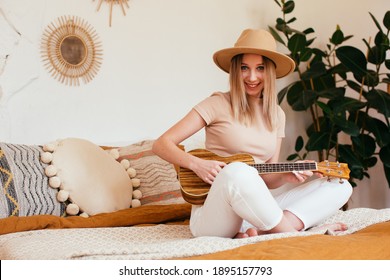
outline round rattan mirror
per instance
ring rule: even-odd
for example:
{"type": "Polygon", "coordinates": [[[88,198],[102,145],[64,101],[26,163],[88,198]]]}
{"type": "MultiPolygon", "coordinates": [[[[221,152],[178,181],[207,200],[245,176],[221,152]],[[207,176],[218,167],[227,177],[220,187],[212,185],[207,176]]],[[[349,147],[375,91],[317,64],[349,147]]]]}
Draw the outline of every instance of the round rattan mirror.
{"type": "Polygon", "coordinates": [[[64,16],[59,18],[48,26],[44,32],[41,45],[42,49],[42,56],[46,67],[52,76],[67,85],[80,85],[80,79],[85,83],[90,82],[98,72],[101,64],[102,54],[101,45],[98,41],[98,37],[96,33],[90,25],[79,17],[71,16],[64,16]]]}
{"type": "Polygon", "coordinates": [[[85,44],[83,40],[79,37],[74,35],[70,35],[70,36],[65,37],[60,44],[60,53],[63,59],[68,63],[72,65],[78,65],[82,64],[87,56],[87,49],[85,44]]]}

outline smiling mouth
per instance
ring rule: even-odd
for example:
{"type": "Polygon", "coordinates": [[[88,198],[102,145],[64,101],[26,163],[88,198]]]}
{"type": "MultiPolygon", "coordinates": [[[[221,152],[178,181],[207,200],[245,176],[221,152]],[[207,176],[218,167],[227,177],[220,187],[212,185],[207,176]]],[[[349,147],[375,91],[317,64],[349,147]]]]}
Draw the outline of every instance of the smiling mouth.
{"type": "Polygon", "coordinates": [[[246,83],[247,87],[251,88],[255,88],[259,86],[259,84],[247,84],[246,83]]]}

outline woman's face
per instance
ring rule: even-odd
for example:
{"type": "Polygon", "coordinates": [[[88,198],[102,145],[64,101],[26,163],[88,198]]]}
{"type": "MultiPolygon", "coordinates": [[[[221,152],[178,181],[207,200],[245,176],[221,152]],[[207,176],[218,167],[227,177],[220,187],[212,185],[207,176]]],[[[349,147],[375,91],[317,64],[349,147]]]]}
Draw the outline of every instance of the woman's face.
{"type": "Polygon", "coordinates": [[[244,54],[242,58],[241,69],[242,77],[245,87],[246,92],[249,96],[254,97],[260,98],[262,92],[264,87],[263,79],[265,71],[264,70],[264,63],[262,55],[252,54],[244,54]]]}

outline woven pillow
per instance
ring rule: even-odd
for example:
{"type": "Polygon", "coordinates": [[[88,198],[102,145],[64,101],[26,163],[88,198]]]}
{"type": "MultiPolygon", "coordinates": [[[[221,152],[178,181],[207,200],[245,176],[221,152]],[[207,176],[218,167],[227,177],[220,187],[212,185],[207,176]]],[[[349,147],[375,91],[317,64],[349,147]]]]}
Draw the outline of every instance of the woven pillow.
{"type": "Polygon", "coordinates": [[[47,179],[43,171],[47,165],[40,162],[40,155],[43,151],[41,146],[35,145],[25,145],[5,143],[0,143],[0,218],[12,216],[28,216],[46,214],[58,216],[64,216],[66,204],[56,200],[57,191],[49,187],[47,179]]]}
{"type": "Polygon", "coordinates": [[[102,213],[112,212],[130,207],[132,202],[133,188],[131,178],[126,170],[111,154],[100,147],[87,140],[75,138],[69,138],[48,144],[43,147],[44,152],[41,156],[41,161],[51,164],[45,168],[45,173],[49,178],[49,185],[53,188],[58,189],[57,200],[67,202],[66,214],[87,216],[102,213]]]}
{"type": "Polygon", "coordinates": [[[137,173],[137,177],[140,181],[140,185],[139,189],[142,193],[141,204],[144,205],[151,204],[149,205],[179,204],[185,202],[181,195],[180,188],[180,184],[178,180],[176,171],[173,165],[157,156],[152,151],[152,146],[155,140],[146,140],[134,144],[118,148],[119,154],[119,159],[117,160],[125,159],[129,160],[131,167],[135,169],[137,173]]]}

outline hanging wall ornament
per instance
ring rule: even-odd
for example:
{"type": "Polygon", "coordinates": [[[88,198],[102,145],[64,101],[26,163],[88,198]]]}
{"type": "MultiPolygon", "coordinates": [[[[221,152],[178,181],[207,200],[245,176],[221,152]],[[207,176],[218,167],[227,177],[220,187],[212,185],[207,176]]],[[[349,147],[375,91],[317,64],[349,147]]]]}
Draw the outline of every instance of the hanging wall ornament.
{"type": "Polygon", "coordinates": [[[75,16],[62,16],[48,26],[43,33],[41,45],[42,52],[42,56],[45,66],[54,78],[67,85],[76,86],[80,85],[80,79],[85,83],[90,82],[95,76],[100,68],[102,57],[102,48],[101,44],[98,40],[98,36],[94,29],[84,20],[75,16]]]}
{"type": "Polygon", "coordinates": [[[103,2],[107,2],[109,5],[109,24],[110,28],[112,24],[112,17],[113,7],[114,5],[118,5],[120,6],[124,16],[126,15],[125,8],[129,8],[128,0],[99,0],[98,6],[97,7],[97,11],[99,11],[101,7],[103,2]]]}

